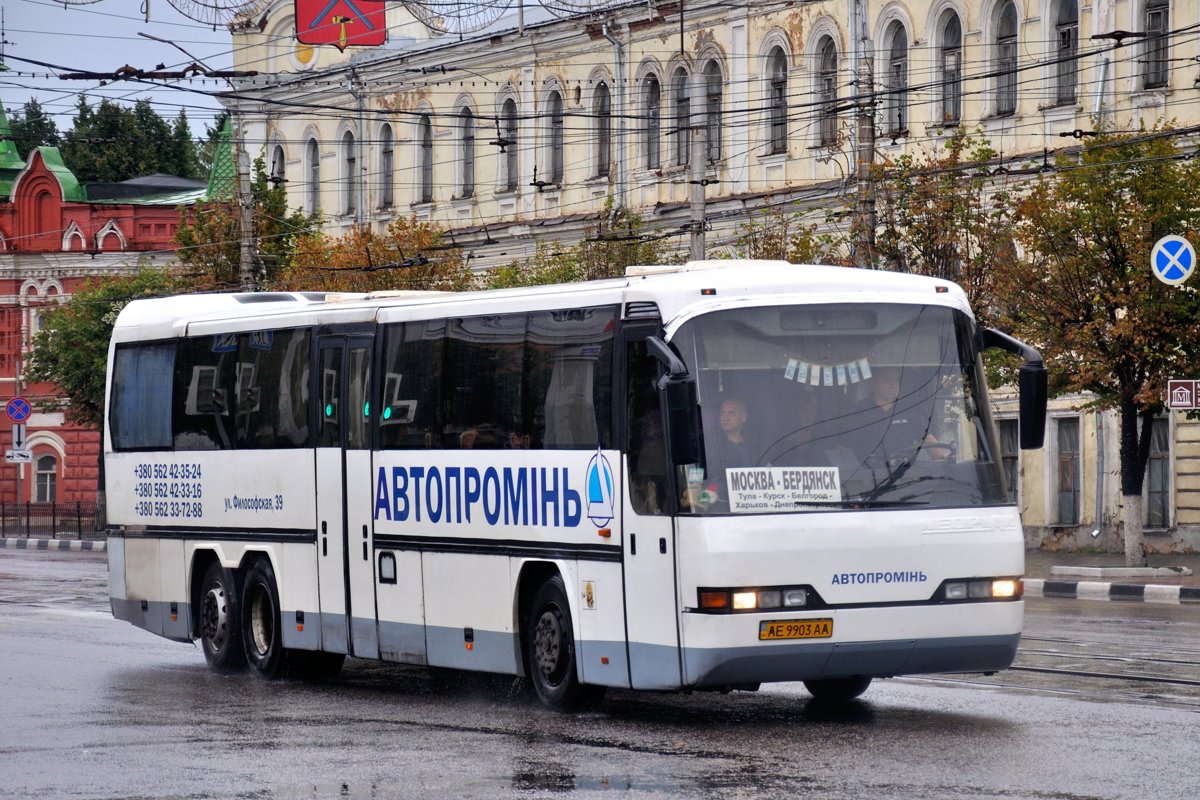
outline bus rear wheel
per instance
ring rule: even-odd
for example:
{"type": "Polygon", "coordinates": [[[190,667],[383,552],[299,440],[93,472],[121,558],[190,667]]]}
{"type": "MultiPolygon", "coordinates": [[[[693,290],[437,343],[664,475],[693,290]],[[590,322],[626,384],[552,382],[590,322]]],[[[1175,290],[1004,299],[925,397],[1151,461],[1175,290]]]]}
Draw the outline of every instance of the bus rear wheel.
{"type": "Polygon", "coordinates": [[[206,570],[200,590],[199,607],[199,630],[202,650],[209,666],[214,672],[225,674],[239,672],[245,668],[246,662],[241,629],[241,618],[236,577],[234,572],[213,561],[206,570]]]}
{"type": "Polygon", "coordinates": [[[277,587],[273,570],[268,560],[261,558],[254,562],[247,574],[243,592],[242,617],[242,629],[247,663],[252,673],[265,680],[273,680],[282,676],[284,669],[284,649],[282,645],[281,619],[277,587]]]}
{"type": "Polygon", "coordinates": [[[857,698],[865,692],[871,683],[872,678],[863,676],[856,676],[847,678],[804,680],[804,686],[817,701],[842,701],[857,698]]]}
{"type": "Polygon", "coordinates": [[[525,626],[525,642],[529,676],[538,698],[546,707],[554,711],[565,712],[597,704],[603,696],[603,688],[582,685],[578,678],[578,665],[569,607],[562,578],[556,574],[540,586],[534,597],[525,626]]]}

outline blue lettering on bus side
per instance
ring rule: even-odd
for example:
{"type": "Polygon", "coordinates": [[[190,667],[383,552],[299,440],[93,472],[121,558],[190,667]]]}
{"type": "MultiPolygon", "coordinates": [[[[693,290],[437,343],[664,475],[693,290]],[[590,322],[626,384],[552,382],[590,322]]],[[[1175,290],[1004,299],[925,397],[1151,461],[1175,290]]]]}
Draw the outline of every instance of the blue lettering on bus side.
{"type": "Polygon", "coordinates": [[[922,583],[928,581],[927,577],[923,571],[892,571],[886,572],[834,573],[831,581],[833,585],[857,585],[883,583],[922,583]]]}
{"type": "Polygon", "coordinates": [[[375,490],[374,519],[399,522],[427,520],[432,523],[459,524],[478,522],[477,513],[481,511],[488,525],[532,525],[546,527],[578,527],[584,517],[583,497],[571,483],[571,471],[565,467],[488,467],[481,472],[477,467],[396,467],[378,467],[375,490]]]}

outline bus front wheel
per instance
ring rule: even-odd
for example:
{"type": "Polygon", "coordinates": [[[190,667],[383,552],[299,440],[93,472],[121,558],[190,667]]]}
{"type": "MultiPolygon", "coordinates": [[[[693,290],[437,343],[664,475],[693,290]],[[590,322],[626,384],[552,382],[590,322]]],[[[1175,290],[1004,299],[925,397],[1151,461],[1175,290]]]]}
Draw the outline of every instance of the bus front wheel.
{"type": "Polygon", "coordinates": [[[224,567],[218,561],[213,561],[206,570],[200,592],[199,629],[202,649],[209,667],[215,672],[224,674],[238,672],[245,668],[246,662],[241,630],[241,619],[235,573],[224,567]]]}
{"type": "Polygon", "coordinates": [[[272,680],[282,677],[284,665],[284,651],[282,640],[278,593],[273,570],[268,560],[260,558],[254,562],[247,575],[243,593],[242,628],[247,663],[253,673],[263,679],[272,680]]]}
{"type": "Polygon", "coordinates": [[[569,606],[561,576],[555,575],[540,586],[534,597],[526,623],[525,640],[529,675],[537,696],[546,707],[559,712],[570,711],[585,705],[594,705],[602,696],[603,688],[582,685],[578,678],[575,646],[569,606]]]}
{"type": "Polygon", "coordinates": [[[804,681],[804,686],[816,700],[825,701],[840,701],[853,699],[862,695],[867,689],[873,680],[869,677],[855,676],[854,677],[833,679],[820,679],[804,681]]]}

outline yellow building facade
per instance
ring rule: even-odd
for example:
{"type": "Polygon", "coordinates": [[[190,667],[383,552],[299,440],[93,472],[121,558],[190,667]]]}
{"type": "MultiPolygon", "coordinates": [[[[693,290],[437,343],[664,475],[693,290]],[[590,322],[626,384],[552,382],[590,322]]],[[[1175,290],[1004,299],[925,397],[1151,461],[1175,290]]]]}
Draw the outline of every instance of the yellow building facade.
{"type": "MultiPolygon", "coordinates": [[[[935,148],[959,129],[977,133],[1014,166],[1076,144],[1102,121],[1114,130],[1132,130],[1168,119],[1183,127],[1196,120],[1199,4],[1169,0],[880,0],[646,2],[603,5],[571,0],[574,15],[514,6],[497,19],[491,6],[457,5],[463,16],[423,23],[400,3],[387,4],[388,43],[376,48],[315,47],[297,42],[293,0],[279,1],[254,23],[234,27],[235,68],[260,73],[237,81],[229,104],[241,122],[248,156],[264,156],[271,178],[286,185],[290,205],[319,215],[330,233],[365,224],[382,231],[392,219],[414,215],[448,229],[481,269],[532,255],[537,242],[574,242],[613,207],[631,209],[684,256],[699,243],[708,255],[737,252],[739,230],[769,210],[826,212],[849,206],[862,165],[935,148]],[[468,22],[475,17],[492,21],[478,30],[468,22]]],[[[1045,449],[1006,455],[1033,545],[1119,549],[1119,474],[1115,415],[1073,411],[1085,397],[1054,400],[1045,449]]],[[[1159,551],[1200,548],[1200,425],[1180,418],[1164,419],[1147,482],[1148,546],[1159,551]]],[[[1016,412],[1003,397],[996,402],[1004,434],[1016,412]]]]}

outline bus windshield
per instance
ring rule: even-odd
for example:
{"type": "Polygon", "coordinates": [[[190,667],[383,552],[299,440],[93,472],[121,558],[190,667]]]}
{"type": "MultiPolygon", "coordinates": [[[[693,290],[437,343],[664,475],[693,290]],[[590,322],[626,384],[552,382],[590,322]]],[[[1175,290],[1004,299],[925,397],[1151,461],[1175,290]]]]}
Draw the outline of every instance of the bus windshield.
{"type": "Polygon", "coordinates": [[[1008,503],[971,318],[954,308],[894,303],[835,304],[741,307],[713,312],[687,321],[672,340],[698,384],[703,462],[679,467],[685,513],[769,513],[885,507],[970,507],[1008,503]]]}

